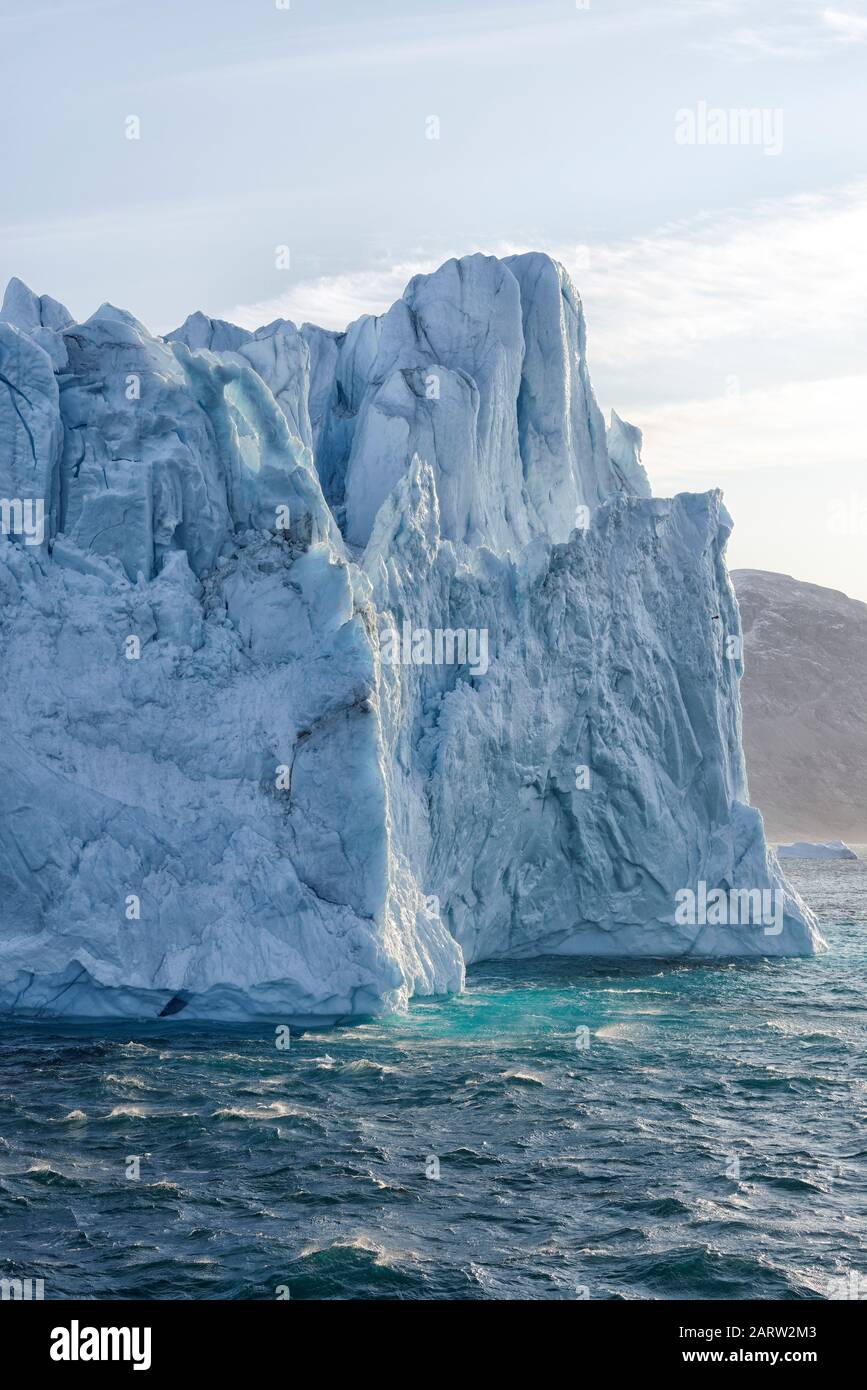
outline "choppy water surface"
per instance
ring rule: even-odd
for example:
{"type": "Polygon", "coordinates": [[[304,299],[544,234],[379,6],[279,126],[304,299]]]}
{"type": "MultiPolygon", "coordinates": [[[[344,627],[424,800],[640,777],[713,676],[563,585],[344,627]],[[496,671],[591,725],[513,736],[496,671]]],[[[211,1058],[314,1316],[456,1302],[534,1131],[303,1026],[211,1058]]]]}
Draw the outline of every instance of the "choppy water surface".
{"type": "Polygon", "coordinates": [[[866,1294],[865,969],[867,962],[867,860],[853,863],[787,862],[786,871],[821,917],[832,949],[818,960],[714,965],[548,961],[476,968],[463,998],[415,1004],[407,1017],[292,1040],[288,1053],[277,1050],[273,1028],[195,1028],[165,1019],[147,1027],[0,1023],[0,1275],[44,1279],[46,1297],[273,1298],[282,1284],[293,1298],[574,1298],[582,1285],[593,1298],[827,1298],[831,1279],[862,1273],[866,1294]],[[141,1160],[139,1181],[125,1176],[134,1156],[141,1160]]]}

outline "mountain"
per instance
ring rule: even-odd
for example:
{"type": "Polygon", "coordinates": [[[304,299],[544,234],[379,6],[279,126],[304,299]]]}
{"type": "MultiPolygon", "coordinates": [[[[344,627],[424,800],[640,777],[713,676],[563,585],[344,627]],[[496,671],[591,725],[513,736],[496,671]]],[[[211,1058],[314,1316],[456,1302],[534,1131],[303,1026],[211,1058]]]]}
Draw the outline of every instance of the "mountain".
{"type": "Polygon", "coordinates": [[[640,461],[640,432],[614,415],[607,433],[589,382],[582,305],[563,268],[541,254],[499,259],[473,255],[416,278],[386,315],[366,316],[339,334],[280,320],[252,334],[196,313],[164,340],[108,303],[79,325],[59,305],[13,281],[0,314],[0,488],[5,499],[0,555],[2,739],[0,1007],[41,1013],[200,1018],[276,1017],[307,1026],[401,1007],[411,995],[460,990],[467,961],[548,953],[682,956],[809,953],[821,945],[812,916],[787,886],[747,797],[739,729],[739,618],[723,555],[731,524],[717,492],[653,500],[640,461]],[[772,914],[743,919],[735,909],[753,896],[772,914]]]}
{"type": "Polygon", "coordinates": [[[842,839],[858,843],[867,842],[867,605],[836,591],[770,572],[741,569],[732,573],[743,622],[745,671],[742,687],[743,734],[751,799],[762,811],[768,834],[773,841],[842,839]]]}

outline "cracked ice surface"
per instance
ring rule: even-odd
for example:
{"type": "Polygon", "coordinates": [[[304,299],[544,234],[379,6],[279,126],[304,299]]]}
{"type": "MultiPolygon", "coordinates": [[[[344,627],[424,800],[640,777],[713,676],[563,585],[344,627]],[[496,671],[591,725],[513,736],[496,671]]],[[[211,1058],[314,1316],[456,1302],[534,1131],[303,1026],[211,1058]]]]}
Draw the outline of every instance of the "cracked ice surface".
{"type": "Polygon", "coordinates": [[[2,653],[0,1006],[38,1012],[151,1017],[182,995],[184,1018],[267,1016],[322,1023],[402,1006],[410,996],[460,989],[465,960],[544,953],[678,955],[806,953],[821,944],[812,917],[786,886],[747,798],[739,731],[739,664],[725,650],[740,624],[722,553],[730,525],[718,493],[652,500],[640,459],[641,433],[613,415],[607,434],[589,382],[581,302],[562,268],[540,254],[497,260],[474,255],[414,281],[387,315],[362,318],[342,335],[278,320],[254,333],[195,314],[164,341],[109,304],[77,326],[61,305],[12,281],[0,317],[0,498],[45,500],[43,542],[0,536],[0,649],[2,653]],[[781,930],[676,924],[675,892],[703,880],[713,887],[776,888],[785,907],[781,930]],[[382,632],[410,629],[487,630],[490,666],[389,664],[380,650],[382,632]],[[578,790],[575,769],[587,766],[590,786],[578,790]]]}

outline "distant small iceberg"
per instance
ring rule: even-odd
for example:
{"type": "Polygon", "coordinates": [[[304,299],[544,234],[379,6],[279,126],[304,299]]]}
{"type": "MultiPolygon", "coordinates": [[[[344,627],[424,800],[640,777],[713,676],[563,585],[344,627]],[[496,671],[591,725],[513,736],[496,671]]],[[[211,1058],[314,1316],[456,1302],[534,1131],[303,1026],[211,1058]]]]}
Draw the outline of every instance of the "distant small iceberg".
{"type": "Polygon", "coordinates": [[[798,842],[787,845],[779,845],[776,850],[778,858],[785,859],[795,858],[816,859],[855,860],[860,857],[841,840],[820,843],[798,842]]]}

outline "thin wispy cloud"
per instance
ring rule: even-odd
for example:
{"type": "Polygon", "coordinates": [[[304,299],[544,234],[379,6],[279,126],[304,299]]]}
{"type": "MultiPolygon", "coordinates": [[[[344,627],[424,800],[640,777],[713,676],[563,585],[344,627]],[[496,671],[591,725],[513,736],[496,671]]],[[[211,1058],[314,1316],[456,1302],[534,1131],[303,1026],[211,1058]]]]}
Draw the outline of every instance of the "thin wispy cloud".
{"type": "Polygon", "coordinates": [[[342,330],[363,314],[384,312],[400,297],[412,276],[419,273],[429,273],[451,255],[450,251],[441,256],[417,258],[390,265],[301,281],[282,295],[253,303],[229,308],[222,316],[245,328],[254,329],[277,318],[289,318],[299,324],[309,322],[330,329],[342,330]]]}
{"type": "Polygon", "coordinates": [[[429,8],[422,14],[390,15],[385,31],[379,16],[362,12],[351,22],[315,18],[293,27],[288,13],[284,33],[272,36],[267,46],[239,49],[228,61],[206,61],[200,52],[192,64],[175,68],[165,63],[137,84],[143,88],[182,84],[205,85],[259,81],[325,71],[332,73],[449,61],[473,68],[502,64],[512,59],[522,62],[533,52],[541,61],[564,48],[574,52],[577,64],[586,61],[588,41],[617,41],[618,37],[667,34],[669,43],[692,45],[695,31],[734,20],[742,11],[746,0],[663,0],[623,9],[595,3],[586,8],[556,0],[533,4],[465,6],[454,9],[429,8]]]}
{"type": "Polygon", "coordinates": [[[75,20],[83,16],[116,8],[116,0],[61,0],[61,3],[40,7],[32,6],[16,11],[10,10],[0,16],[0,30],[23,32],[38,27],[51,27],[67,20],[75,20]]]}
{"type": "Polygon", "coordinates": [[[646,361],[649,355],[685,359],[701,344],[759,336],[768,342],[798,334],[856,331],[867,314],[867,269],[862,252],[867,236],[867,187],[859,186],[833,196],[806,196],[662,231],[621,245],[561,249],[561,257],[573,270],[588,306],[594,359],[618,366],[646,361]]]}
{"type": "Polygon", "coordinates": [[[645,437],[645,453],[660,491],[694,485],[709,486],[722,469],[725,476],[762,468],[790,469],[796,459],[799,467],[815,467],[818,482],[831,461],[837,466],[864,467],[861,402],[867,397],[867,374],[788,383],[769,390],[750,391],[678,404],[667,404],[643,411],[640,423],[645,437]]]}
{"type": "Polygon", "coordinates": [[[662,358],[684,360],[701,345],[757,337],[770,341],[819,332],[851,335],[867,319],[867,267],[862,250],[867,241],[867,187],[858,185],[832,195],[800,196],[746,211],[671,226],[644,237],[610,244],[523,243],[510,242],[488,247],[444,247],[441,254],[298,283],[278,297],[254,304],[229,307],[225,316],[250,328],[281,316],[341,330],[362,313],[382,313],[401,293],[412,274],[430,271],[450,255],[477,249],[500,255],[531,249],[545,249],[566,265],[582,295],[587,311],[593,364],[620,368],[662,358]]]}
{"type": "Polygon", "coordinates": [[[845,12],[831,8],[826,8],[822,13],[822,17],[826,25],[845,42],[867,42],[867,15],[845,12]]]}
{"type": "Polygon", "coordinates": [[[737,17],[745,21],[711,39],[703,38],[700,45],[705,48],[712,45],[734,57],[749,61],[766,61],[803,62],[823,60],[839,52],[843,46],[867,41],[867,15],[863,10],[816,7],[810,0],[797,1],[788,7],[784,18],[765,17],[758,23],[749,22],[753,9],[742,9],[737,17]]]}
{"type": "Polygon", "coordinates": [[[511,53],[523,54],[532,47],[550,51],[550,45],[580,38],[579,22],[584,16],[556,5],[529,11],[526,6],[508,6],[480,13],[470,9],[456,14],[427,11],[423,17],[410,15],[390,18],[386,33],[372,19],[361,18],[353,23],[307,23],[276,38],[265,51],[240,52],[228,62],[200,62],[182,71],[166,69],[153,75],[145,85],[175,84],[180,81],[199,85],[285,77],[292,74],[372,69],[447,59],[468,63],[496,63],[511,53]]]}

